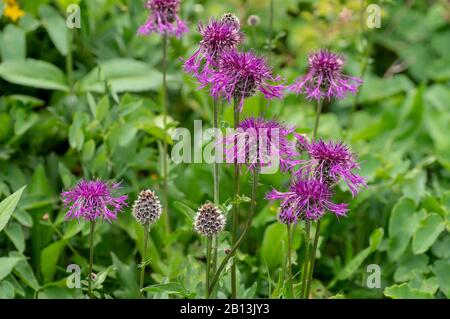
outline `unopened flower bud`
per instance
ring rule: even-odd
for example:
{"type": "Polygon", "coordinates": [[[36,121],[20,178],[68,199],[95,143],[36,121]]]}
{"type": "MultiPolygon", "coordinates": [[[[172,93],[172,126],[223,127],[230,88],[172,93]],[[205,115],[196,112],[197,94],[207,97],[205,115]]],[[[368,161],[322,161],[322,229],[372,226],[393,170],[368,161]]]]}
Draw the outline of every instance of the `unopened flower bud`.
{"type": "Polygon", "coordinates": [[[135,202],[133,206],[132,212],[134,217],[139,223],[143,225],[147,223],[152,224],[158,220],[162,212],[162,207],[159,199],[153,191],[149,190],[142,190],[135,202]]]}
{"type": "Polygon", "coordinates": [[[210,237],[218,234],[224,230],[226,222],[225,216],[222,213],[220,209],[211,203],[206,203],[199,208],[194,221],[194,228],[196,232],[203,236],[210,237]]]}

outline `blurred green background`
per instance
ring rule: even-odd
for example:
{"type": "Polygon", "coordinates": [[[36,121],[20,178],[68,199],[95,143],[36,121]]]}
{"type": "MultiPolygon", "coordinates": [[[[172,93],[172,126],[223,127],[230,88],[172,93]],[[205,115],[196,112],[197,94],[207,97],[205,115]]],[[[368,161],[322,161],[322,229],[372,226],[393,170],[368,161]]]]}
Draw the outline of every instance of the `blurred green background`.
{"type": "MultiPolygon", "coordinates": [[[[290,83],[306,70],[308,52],[325,47],[344,54],[347,58],[346,73],[365,78],[360,94],[327,105],[321,118],[319,136],[346,141],[358,155],[369,186],[353,199],[343,186],[337,197],[337,201],[349,201],[351,210],[346,218],[324,217],[319,258],[316,263],[312,293],[312,298],[448,298],[450,294],[450,8],[448,1],[377,1],[381,12],[381,28],[368,29],[360,0],[284,0],[275,2],[272,29],[270,25],[270,2],[266,0],[184,1],[181,5],[181,17],[189,22],[190,32],[180,40],[171,39],[169,53],[170,125],[192,129],[194,120],[201,119],[205,128],[212,120],[212,103],[207,90],[198,90],[194,79],[182,72],[182,60],[195,52],[199,39],[195,24],[230,11],[240,16],[247,38],[243,48],[252,48],[269,59],[273,69],[290,83]],[[368,288],[372,272],[366,267],[372,264],[380,265],[381,288],[368,288]],[[245,22],[251,14],[260,16],[260,25],[252,27],[245,22]]],[[[0,298],[80,298],[82,290],[66,288],[67,264],[79,264],[86,277],[89,225],[75,221],[66,222],[59,197],[60,191],[72,187],[80,177],[121,180],[131,203],[142,188],[161,189],[161,160],[158,154],[164,137],[172,144],[171,137],[162,130],[161,101],[161,40],[158,35],[138,36],[135,30],[147,19],[142,0],[25,0],[16,2],[24,15],[16,20],[6,13],[6,2],[0,2],[0,200],[28,185],[0,204],[0,298]],[[81,29],[68,29],[65,24],[66,6],[77,2],[81,9],[81,29]]],[[[205,164],[170,164],[169,168],[170,218],[175,231],[167,235],[160,222],[153,228],[148,253],[151,259],[146,281],[149,298],[195,298],[203,295],[205,244],[192,230],[193,213],[199,205],[212,198],[212,166],[205,164]]],[[[239,262],[239,297],[280,298],[286,293],[283,283],[287,229],[276,221],[277,206],[264,200],[264,194],[273,187],[284,188],[290,179],[287,174],[262,175],[259,190],[257,212],[250,234],[237,255],[239,262]]],[[[96,249],[94,270],[98,275],[95,286],[98,298],[133,298],[138,296],[137,274],[143,235],[142,227],[133,220],[128,207],[115,224],[101,223],[95,236],[96,249]]],[[[314,105],[303,98],[290,95],[282,101],[271,102],[269,106],[257,96],[247,100],[244,109],[246,115],[274,116],[297,127],[297,132],[310,134],[314,123],[314,105]]],[[[232,169],[224,166],[221,170],[221,201],[226,208],[232,193],[232,169]]],[[[302,227],[295,229],[294,272],[299,283],[302,227]]],[[[222,107],[222,127],[232,124],[232,108],[222,107]]],[[[227,273],[223,278],[218,298],[228,297],[230,288],[227,273]]],[[[246,174],[242,179],[242,194],[250,196],[250,182],[246,174]]],[[[229,233],[222,236],[220,257],[228,246],[229,233]]],[[[245,202],[241,207],[242,223],[250,206],[245,202]]]]}

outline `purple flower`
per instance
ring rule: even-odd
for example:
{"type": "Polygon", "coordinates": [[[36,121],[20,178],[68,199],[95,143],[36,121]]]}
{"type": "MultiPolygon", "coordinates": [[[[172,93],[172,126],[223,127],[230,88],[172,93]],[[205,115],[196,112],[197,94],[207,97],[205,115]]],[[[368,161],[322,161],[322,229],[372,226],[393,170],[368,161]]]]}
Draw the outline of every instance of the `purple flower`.
{"type": "Polygon", "coordinates": [[[348,204],[336,204],[332,202],[332,196],[334,195],[327,184],[317,179],[296,179],[291,184],[288,192],[280,192],[274,189],[266,195],[266,199],[273,200],[282,200],[279,215],[278,217],[280,222],[287,224],[295,223],[299,220],[316,220],[325,214],[326,210],[333,213],[337,216],[345,216],[348,209],[348,204]]]}
{"type": "Polygon", "coordinates": [[[162,34],[162,35],[167,34],[175,36],[179,38],[184,33],[188,31],[188,29],[185,22],[180,19],[178,15],[180,4],[180,0],[148,0],[145,5],[145,6],[150,12],[148,19],[138,30],[138,34],[148,35],[155,32],[162,34]]]}
{"type": "Polygon", "coordinates": [[[345,62],[344,56],[333,53],[327,50],[321,50],[310,54],[308,60],[310,68],[306,75],[297,79],[295,83],[288,88],[291,91],[295,92],[296,94],[305,93],[308,99],[312,99],[321,100],[326,98],[331,99],[332,97],[341,98],[345,98],[348,92],[356,94],[358,88],[363,81],[359,78],[346,75],[342,73],[342,68],[345,62]]]}
{"type": "Polygon", "coordinates": [[[236,25],[228,22],[212,20],[205,26],[199,22],[198,30],[202,37],[199,45],[199,49],[195,52],[193,56],[184,62],[184,69],[188,72],[194,74],[198,74],[201,68],[203,60],[205,63],[205,68],[217,66],[217,60],[224,51],[233,50],[237,48],[238,44],[242,42],[244,38],[243,34],[236,25]]]}
{"type": "Polygon", "coordinates": [[[119,188],[119,184],[117,183],[108,184],[100,180],[91,181],[81,180],[76,186],[69,191],[61,193],[61,195],[64,206],[69,209],[65,216],[66,219],[79,219],[81,218],[87,221],[93,221],[98,219],[102,219],[109,222],[116,219],[118,214],[127,203],[125,201],[128,196],[122,196],[114,197],[111,193],[112,190],[119,188]]]}
{"type": "Polygon", "coordinates": [[[304,165],[295,173],[298,175],[308,174],[312,173],[314,177],[331,185],[338,182],[341,177],[351,190],[353,197],[357,194],[361,186],[367,186],[365,182],[364,178],[354,173],[354,171],[360,168],[359,164],[356,161],[355,156],[350,150],[348,146],[342,142],[334,143],[336,142],[330,141],[326,142],[320,139],[316,142],[305,145],[310,158],[309,160],[301,160],[296,163],[304,165]]]}
{"type": "Polygon", "coordinates": [[[280,123],[274,120],[269,120],[262,118],[258,118],[250,117],[240,122],[239,126],[235,132],[229,135],[224,138],[225,150],[226,159],[228,163],[246,164],[249,170],[253,171],[257,167],[263,167],[274,164],[273,160],[277,160],[280,166],[281,170],[285,171],[292,167],[296,157],[299,155],[292,146],[287,136],[294,131],[294,127],[287,127],[280,123]]]}
{"type": "Polygon", "coordinates": [[[273,76],[270,68],[268,67],[264,58],[256,56],[253,52],[240,52],[232,50],[224,52],[219,59],[217,64],[217,68],[207,70],[199,76],[199,80],[202,86],[210,85],[211,91],[211,95],[216,98],[223,97],[230,103],[234,98],[238,101],[240,110],[242,110],[244,99],[252,96],[259,90],[267,99],[280,98],[283,96],[284,85],[270,83],[281,81],[279,76],[273,76]]]}

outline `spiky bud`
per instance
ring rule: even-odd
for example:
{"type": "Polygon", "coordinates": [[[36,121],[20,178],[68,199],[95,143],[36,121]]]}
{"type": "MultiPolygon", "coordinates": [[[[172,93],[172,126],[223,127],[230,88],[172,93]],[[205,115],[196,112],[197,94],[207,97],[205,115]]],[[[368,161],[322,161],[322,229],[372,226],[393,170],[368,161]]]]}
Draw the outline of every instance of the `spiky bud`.
{"type": "Polygon", "coordinates": [[[156,222],[159,218],[162,212],[162,207],[159,199],[157,195],[153,191],[149,190],[144,190],[140,192],[138,197],[134,203],[132,211],[134,217],[139,223],[143,225],[147,223],[152,224],[156,222]]]}
{"type": "Polygon", "coordinates": [[[240,21],[238,17],[235,14],[231,13],[226,13],[221,17],[221,21],[225,23],[229,24],[235,27],[235,29],[239,30],[240,28],[240,21]]]}
{"type": "Polygon", "coordinates": [[[194,228],[196,232],[203,236],[211,237],[220,233],[225,228],[226,220],[221,210],[212,203],[206,203],[199,208],[194,221],[194,228]]]}
{"type": "Polygon", "coordinates": [[[256,15],[250,15],[247,19],[247,24],[251,26],[256,26],[260,24],[260,17],[256,15]]]}

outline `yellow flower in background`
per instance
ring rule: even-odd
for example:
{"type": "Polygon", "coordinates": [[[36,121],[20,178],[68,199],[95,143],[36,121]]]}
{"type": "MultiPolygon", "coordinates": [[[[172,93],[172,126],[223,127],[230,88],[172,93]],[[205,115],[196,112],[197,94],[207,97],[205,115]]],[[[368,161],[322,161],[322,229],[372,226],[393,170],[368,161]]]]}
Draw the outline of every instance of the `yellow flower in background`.
{"type": "Polygon", "coordinates": [[[19,19],[25,15],[25,13],[20,7],[16,0],[3,0],[3,2],[7,5],[4,9],[4,15],[14,22],[15,22],[19,19]]]}

